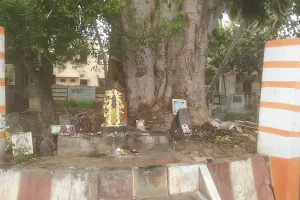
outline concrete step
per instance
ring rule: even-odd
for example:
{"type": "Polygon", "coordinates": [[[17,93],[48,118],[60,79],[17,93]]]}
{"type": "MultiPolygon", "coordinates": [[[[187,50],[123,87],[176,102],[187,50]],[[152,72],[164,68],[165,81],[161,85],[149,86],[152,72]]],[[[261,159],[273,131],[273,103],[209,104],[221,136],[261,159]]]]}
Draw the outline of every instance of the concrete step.
{"type": "Polygon", "coordinates": [[[126,141],[125,148],[134,149],[140,152],[142,151],[146,151],[154,149],[161,149],[168,148],[169,146],[169,135],[163,132],[140,131],[134,131],[136,132],[129,132],[126,141]]]}
{"type": "MultiPolygon", "coordinates": [[[[30,163],[12,167],[0,167],[0,200],[29,199],[39,199],[101,200],[129,200],[133,199],[160,200],[203,200],[207,199],[220,200],[274,200],[271,184],[271,179],[269,175],[268,162],[263,156],[255,155],[250,157],[215,160],[210,163],[177,163],[161,165],[137,166],[135,160],[131,160],[131,165],[120,167],[115,158],[111,159],[110,166],[97,168],[91,166],[91,162],[86,161],[83,167],[73,167],[72,160],[67,160],[69,165],[63,166],[59,161],[56,165],[51,161],[52,167],[42,167],[37,163],[30,163]]],[[[107,157],[103,159],[99,158],[101,162],[107,161],[107,157]]]]}
{"type": "Polygon", "coordinates": [[[80,155],[103,154],[109,154],[118,148],[133,150],[137,150],[139,152],[147,151],[155,149],[164,149],[169,148],[169,138],[167,134],[162,132],[150,132],[145,131],[143,132],[129,132],[125,137],[125,135],[121,137],[117,136],[103,136],[87,135],[83,135],[79,137],[63,136],[58,136],[58,141],[57,152],[59,156],[80,155]]]}
{"type": "Polygon", "coordinates": [[[136,199],[139,200],[208,200],[208,198],[207,198],[202,194],[198,191],[197,192],[187,193],[185,193],[174,195],[163,197],[150,198],[142,199],[136,199]]]}

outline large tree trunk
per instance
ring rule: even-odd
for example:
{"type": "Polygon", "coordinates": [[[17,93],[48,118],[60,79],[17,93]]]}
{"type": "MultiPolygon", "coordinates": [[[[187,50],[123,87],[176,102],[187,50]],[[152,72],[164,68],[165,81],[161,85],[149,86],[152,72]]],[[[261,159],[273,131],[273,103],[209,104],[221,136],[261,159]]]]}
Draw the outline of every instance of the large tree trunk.
{"type": "MultiPolygon", "coordinates": [[[[161,17],[171,19],[175,17],[180,10],[185,13],[186,27],[183,34],[182,33],[178,39],[173,36],[166,38],[160,52],[162,58],[158,59],[154,56],[153,50],[147,47],[140,46],[140,54],[124,60],[124,67],[126,80],[127,94],[127,100],[129,103],[129,111],[130,117],[139,117],[139,114],[145,113],[149,116],[149,112],[164,114],[163,126],[158,129],[166,129],[170,128],[172,118],[171,103],[172,98],[187,99],[192,125],[200,125],[210,119],[205,100],[205,73],[206,51],[208,44],[209,38],[219,15],[225,9],[225,1],[221,0],[204,0],[200,1],[194,0],[184,0],[181,6],[173,5],[170,10],[166,5],[158,5],[155,0],[131,0],[131,6],[137,10],[136,17],[141,16],[145,18],[148,23],[149,30],[155,29],[158,23],[153,15],[154,12],[159,12],[161,17]]],[[[130,25],[123,19],[123,29],[126,31],[130,25]]],[[[124,37],[125,44],[131,42],[128,37],[124,37]]]]}
{"type": "Polygon", "coordinates": [[[37,71],[32,67],[34,66],[33,62],[29,61],[28,59],[24,59],[24,66],[28,73],[32,79],[40,101],[42,119],[44,123],[44,128],[48,128],[50,124],[51,125],[54,124],[58,124],[58,121],[57,116],[55,110],[55,106],[54,101],[52,95],[51,87],[53,78],[53,65],[47,62],[45,62],[44,67],[38,71],[37,71]]]}

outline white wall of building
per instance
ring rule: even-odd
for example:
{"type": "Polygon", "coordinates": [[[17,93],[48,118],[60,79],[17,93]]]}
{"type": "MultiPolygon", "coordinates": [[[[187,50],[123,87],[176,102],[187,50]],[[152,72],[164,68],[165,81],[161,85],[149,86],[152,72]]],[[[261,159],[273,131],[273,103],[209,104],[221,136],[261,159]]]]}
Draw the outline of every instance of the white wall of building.
{"type": "Polygon", "coordinates": [[[225,89],[226,91],[226,96],[233,95],[231,94],[236,94],[236,74],[233,72],[229,72],[224,75],[225,79],[225,88],[224,86],[224,82],[223,77],[224,76],[220,75],[219,84],[219,90],[220,94],[225,95],[225,89]]]}
{"type": "Polygon", "coordinates": [[[56,66],[54,73],[56,77],[56,84],[60,85],[69,86],[75,86],[83,84],[83,82],[86,82],[88,86],[99,86],[99,82],[98,80],[99,78],[103,78],[105,77],[104,72],[104,68],[103,64],[98,64],[98,59],[92,56],[88,56],[86,64],[77,64],[69,62],[63,70],[60,70],[61,66],[56,66]]]}

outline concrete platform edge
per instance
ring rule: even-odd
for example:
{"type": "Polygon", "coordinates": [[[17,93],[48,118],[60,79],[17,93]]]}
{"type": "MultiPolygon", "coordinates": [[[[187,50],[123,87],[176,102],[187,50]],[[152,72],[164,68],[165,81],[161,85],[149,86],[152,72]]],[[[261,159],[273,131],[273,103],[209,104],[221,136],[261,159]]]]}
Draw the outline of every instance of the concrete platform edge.
{"type": "Polygon", "coordinates": [[[71,199],[74,200],[94,200],[101,199],[105,200],[116,199],[169,199],[173,200],[188,199],[239,200],[249,199],[250,200],[272,200],[274,199],[269,172],[267,168],[268,164],[262,156],[258,155],[253,155],[240,159],[229,159],[217,160],[210,163],[182,163],[159,166],[137,167],[136,166],[123,168],[117,167],[105,168],[98,170],[73,169],[48,171],[44,169],[0,169],[0,199],[7,200],[30,200],[34,199],[45,200],[71,199]]]}

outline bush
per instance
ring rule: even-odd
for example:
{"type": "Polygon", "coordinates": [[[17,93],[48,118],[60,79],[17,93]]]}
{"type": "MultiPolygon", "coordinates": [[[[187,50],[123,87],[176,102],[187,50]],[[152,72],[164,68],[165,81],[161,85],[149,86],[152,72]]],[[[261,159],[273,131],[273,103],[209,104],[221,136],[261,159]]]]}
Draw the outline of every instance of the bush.
{"type": "Polygon", "coordinates": [[[30,160],[31,156],[31,155],[26,154],[26,151],[24,149],[20,148],[21,149],[14,149],[14,158],[17,163],[29,162],[28,161],[30,160]]]}
{"type": "Polygon", "coordinates": [[[81,101],[69,100],[71,101],[56,102],[56,106],[59,107],[63,106],[62,105],[66,107],[67,108],[81,108],[88,109],[92,108],[92,106],[94,102],[95,101],[90,100],[92,101],[81,101]]]}

